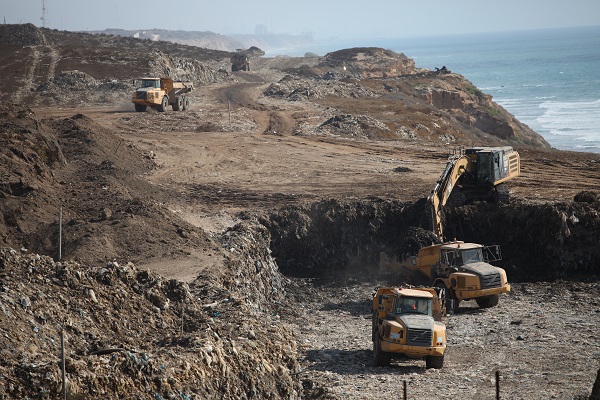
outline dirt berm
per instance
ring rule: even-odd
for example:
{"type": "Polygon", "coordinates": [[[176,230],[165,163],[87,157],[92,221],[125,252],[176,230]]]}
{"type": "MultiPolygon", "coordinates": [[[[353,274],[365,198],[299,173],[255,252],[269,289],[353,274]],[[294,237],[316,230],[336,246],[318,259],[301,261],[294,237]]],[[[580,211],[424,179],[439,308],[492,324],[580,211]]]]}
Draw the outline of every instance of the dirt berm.
{"type": "Polygon", "coordinates": [[[68,399],[141,399],[302,398],[357,399],[400,396],[400,384],[406,380],[410,398],[495,398],[495,372],[500,371],[502,399],[589,398],[599,366],[600,286],[598,282],[600,259],[600,154],[557,151],[457,72],[446,74],[416,68],[407,56],[377,48],[344,49],[321,57],[253,58],[251,72],[230,73],[229,53],[170,43],[39,29],[31,25],[1,25],[0,30],[0,69],[9,85],[2,89],[0,113],[0,399],[61,398],[61,336],[64,332],[68,399]],[[448,318],[448,349],[442,370],[426,370],[423,360],[401,359],[387,368],[372,367],[370,305],[376,286],[401,284],[405,277],[379,270],[380,253],[402,257],[435,240],[427,229],[425,202],[454,148],[473,145],[511,145],[521,153],[522,174],[510,182],[510,205],[475,204],[445,209],[445,237],[500,245],[512,292],[502,296],[497,307],[480,310],[474,302],[462,302],[458,312],[448,318]],[[195,82],[191,108],[183,112],[135,112],[130,100],[133,78],[164,75],[195,82]]]}

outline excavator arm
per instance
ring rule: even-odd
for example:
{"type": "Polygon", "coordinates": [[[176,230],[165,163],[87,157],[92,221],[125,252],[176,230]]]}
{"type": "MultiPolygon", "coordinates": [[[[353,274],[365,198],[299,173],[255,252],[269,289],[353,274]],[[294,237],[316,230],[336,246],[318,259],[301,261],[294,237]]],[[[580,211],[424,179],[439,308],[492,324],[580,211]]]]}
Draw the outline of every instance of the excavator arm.
{"type": "Polygon", "coordinates": [[[430,208],[432,229],[433,233],[438,237],[441,242],[444,242],[443,233],[442,208],[446,203],[452,191],[460,177],[468,170],[470,159],[464,155],[458,155],[449,158],[445,168],[433,189],[432,193],[428,198],[428,203],[430,208]]]}

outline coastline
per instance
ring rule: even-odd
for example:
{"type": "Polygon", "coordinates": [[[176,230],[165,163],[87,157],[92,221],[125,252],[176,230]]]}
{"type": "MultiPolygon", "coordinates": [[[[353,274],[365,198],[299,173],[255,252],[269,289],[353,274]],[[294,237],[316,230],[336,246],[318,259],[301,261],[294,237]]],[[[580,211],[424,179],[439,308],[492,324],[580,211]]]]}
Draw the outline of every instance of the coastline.
{"type": "Polygon", "coordinates": [[[404,54],[414,60],[417,67],[431,69],[444,65],[454,72],[462,75],[487,94],[492,95],[495,101],[522,122],[544,137],[555,148],[561,150],[600,153],[600,79],[594,75],[600,67],[600,26],[589,27],[486,33],[479,35],[461,35],[420,37],[318,41],[305,47],[268,50],[265,56],[303,56],[307,51],[322,56],[327,53],[345,48],[360,47],[380,47],[404,54]]]}

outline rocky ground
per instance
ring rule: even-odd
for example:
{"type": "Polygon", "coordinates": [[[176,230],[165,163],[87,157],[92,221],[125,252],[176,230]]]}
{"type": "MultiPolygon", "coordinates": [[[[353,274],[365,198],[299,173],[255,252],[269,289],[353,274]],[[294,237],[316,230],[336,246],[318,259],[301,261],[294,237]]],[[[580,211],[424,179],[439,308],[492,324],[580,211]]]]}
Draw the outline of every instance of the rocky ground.
{"type": "Polygon", "coordinates": [[[161,42],[69,33],[8,25],[0,27],[0,70],[12,77],[0,96],[20,104],[1,107],[0,201],[2,205],[0,283],[1,329],[0,394],[1,398],[57,398],[60,392],[60,331],[65,332],[69,398],[371,398],[385,394],[399,396],[405,380],[410,398],[495,398],[494,372],[500,371],[502,398],[584,398],[590,394],[600,363],[600,348],[594,334],[600,323],[598,268],[600,261],[600,155],[557,151],[457,73],[443,74],[416,69],[411,59],[380,49],[343,50],[323,57],[255,59],[250,72],[229,73],[228,54],[161,42]],[[502,263],[514,288],[495,308],[480,310],[468,301],[448,320],[448,351],[443,370],[426,370],[421,360],[401,360],[388,368],[371,368],[370,300],[376,286],[402,284],[398,276],[379,274],[379,251],[401,254],[410,247],[410,236],[425,218],[424,202],[454,148],[475,143],[513,145],[522,156],[522,174],[511,183],[511,205],[478,204],[447,209],[446,235],[503,246],[502,263]],[[195,81],[191,110],[135,113],[129,100],[132,79],[152,73],[195,81]],[[59,215],[64,229],[59,248],[59,215]]]}
{"type": "Polygon", "coordinates": [[[408,397],[416,399],[439,398],[496,399],[495,373],[499,370],[501,378],[500,390],[501,398],[517,399],[558,398],[587,398],[589,382],[595,375],[593,368],[585,367],[589,361],[598,357],[594,334],[598,321],[598,293],[600,286],[596,283],[526,283],[513,285],[513,291],[502,299],[497,308],[480,311],[474,301],[463,303],[456,314],[447,318],[448,346],[443,370],[426,369],[423,360],[400,359],[387,368],[372,367],[372,357],[370,296],[378,285],[389,284],[389,280],[374,280],[368,283],[356,278],[349,278],[338,284],[301,280],[295,282],[299,290],[294,292],[297,305],[286,320],[300,328],[294,330],[300,353],[301,376],[319,382],[320,386],[327,389],[322,398],[341,398],[364,399],[379,397],[402,397],[403,385],[406,381],[408,397]],[[540,357],[546,363],[539,364],[540,357]],[[580,311],[573,315],[574,308],[580,311]]]}

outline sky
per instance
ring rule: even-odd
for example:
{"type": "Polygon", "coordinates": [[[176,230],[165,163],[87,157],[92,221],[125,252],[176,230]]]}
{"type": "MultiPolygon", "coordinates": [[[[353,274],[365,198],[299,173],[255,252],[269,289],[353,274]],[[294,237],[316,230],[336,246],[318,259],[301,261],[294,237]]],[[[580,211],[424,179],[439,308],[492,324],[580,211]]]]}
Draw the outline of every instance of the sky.
{"type": "Polygon", "coordinates": [[[116,28],[130,30],[157,29],[196,31],[210,31],[221,34],[254,34],[259,26],[264,26],[269,33],[299,35],[309,33],[316,39],[340,38],[344,39],[367,38],[394,38],[505,31],[600,25],[600,0],[504,0],[491,2],[483,0],[433,0],[419,1],[387,0],[380,1],[354,0],[302,0],[298,1],[272,0],[172,0],[167,2],[154,0],[130,1],[105,0],[101,1],[76,0],[0,0],[0,15],[7,24],[31,23],[53,29],[75,31],[100,30],[116,28]],[[41,20],[43,5],[45,4],[45,20],[41,20]]]}

